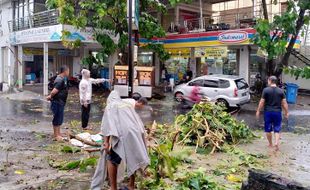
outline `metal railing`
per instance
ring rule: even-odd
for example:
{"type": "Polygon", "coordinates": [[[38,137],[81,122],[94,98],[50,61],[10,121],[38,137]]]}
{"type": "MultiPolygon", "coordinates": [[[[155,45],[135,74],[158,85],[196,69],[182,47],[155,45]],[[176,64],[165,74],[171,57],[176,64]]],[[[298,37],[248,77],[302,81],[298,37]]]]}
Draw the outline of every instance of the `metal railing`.
{"type": "MultiPolygon", "coordinates": [[[[254,27],[256,20],[263,17],[263,12],[260,5],[253,7],[245,7],[238,9],[228,10],[222,11],[213,12],[211,16],[201,18],[189,19],[183,21],[185,22],[177,23],[171,23],[168,29],[168,33],[181,33],[211,31],[221,30],[236,29],[254,27]],[[234,13],[235,10],[238,10],[238,12],[234,13]]],[[[282,14],[280,13],[268,13],[270,21],[276,15],[282,14]]]]}
{"type": "Polygon", "coordinates": [[[32,28],[42,27],[46,26],[55,25],[59,24],[58,19],[59,15],[59,11],[57,10],[49,10],[47,11],[41,12],[30,15],[29,16],[16,19],[9,21],[8,22],[10,32],[12,32],[29,29],[32,28]]]}

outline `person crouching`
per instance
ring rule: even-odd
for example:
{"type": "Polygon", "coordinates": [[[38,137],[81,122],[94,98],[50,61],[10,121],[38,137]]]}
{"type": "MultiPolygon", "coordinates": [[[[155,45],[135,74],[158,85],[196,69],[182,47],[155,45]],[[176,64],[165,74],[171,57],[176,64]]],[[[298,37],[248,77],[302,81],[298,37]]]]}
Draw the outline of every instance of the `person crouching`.
{"type": "Polygon", "coordinates": [[[134,101],[122,100],[116,91],[112,91],[107,100],[107,105],[103,116],[101,129],[104,139],[103,150],[94,175],[92,179],[91,188],[93,190],[100,190],[103,183],[107,176],[109,177],[110,190],[117,190],[117,182],[123,180],[125,171],[129,179],[128,187],[122,189],[134,190],[135,186],[135,172],[141,169],[144,170],[150,163],[147,151],[145,137],[145,131],[144,126],[134,107],[138,106],[140,103],[134,101]]]}

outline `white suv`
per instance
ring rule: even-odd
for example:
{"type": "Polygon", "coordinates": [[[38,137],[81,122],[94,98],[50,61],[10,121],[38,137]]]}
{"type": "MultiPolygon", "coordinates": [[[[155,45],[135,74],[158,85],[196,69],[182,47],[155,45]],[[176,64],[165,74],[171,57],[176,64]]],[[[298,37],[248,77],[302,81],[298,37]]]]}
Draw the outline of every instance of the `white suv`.
{"type": "Polygon", "coordinates": [[[217,101],[223,103],[228,107],[238,107],[249,102],[250,100],[249,86],[243,78],[238,76],[226,75],[206,75],[194,79],[187,83],[176,86],[174,93],[175,97],[177,101],[182,101],[184,96],[188,98],[191,94],[193,87],[198,86],[200,89],[200,93],[214,101],[217,101]]]}

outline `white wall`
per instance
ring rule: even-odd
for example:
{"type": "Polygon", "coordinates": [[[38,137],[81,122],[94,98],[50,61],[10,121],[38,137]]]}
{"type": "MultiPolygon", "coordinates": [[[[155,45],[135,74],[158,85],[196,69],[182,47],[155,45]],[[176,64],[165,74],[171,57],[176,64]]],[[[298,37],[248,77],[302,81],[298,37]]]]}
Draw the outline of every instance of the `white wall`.
{"type": "Polygon", "coordinates": [[[294,83],[298,85],[300,87],[298,88],[310,90],[310,80],[300,78],[297,80],[295,80],[295,77],[291,77],[290,75],[285,75],[285,73],[282,77],[282,81],[285,83],[294,83]]]}
{"type": "MultiPolygon", "coordinates": [[[[12,15],[11,1],[3,1],[0,5],[0,10],[2,11],[1,15],[2,19],[1,18],[0,35],[0,49],[7,47],[9,47],[9,30],[8,21],[12,20],[12,15]]],[[[14,66],[15,59],[14,56],[10,50],[6,48],[6,50],[2,51],[1,49],[0,58],[0,82],[9,82],[10,80],[11,84],[13,84],[14,66]],[[2,54],[5,53],[6,55],[2,54]]],[[[14,51],[13,47],[10,48],[14,51]]]]}
{"type": "Polygon", "coordinates": [[[249,63],[250,65],[249,60],[249,51],[248,46],[244,46],[240,48],[239,66],[239,76],[243,77],[247,82],[248,84],[249,82],[249,63]]]}
{"type": "Polygon", "coordinates": [[[76,74],[80,74],[81,67],[81,63],[82,59],[81,57],[73,57],[73,66],[72,75],[75,76],[76,74]]]}

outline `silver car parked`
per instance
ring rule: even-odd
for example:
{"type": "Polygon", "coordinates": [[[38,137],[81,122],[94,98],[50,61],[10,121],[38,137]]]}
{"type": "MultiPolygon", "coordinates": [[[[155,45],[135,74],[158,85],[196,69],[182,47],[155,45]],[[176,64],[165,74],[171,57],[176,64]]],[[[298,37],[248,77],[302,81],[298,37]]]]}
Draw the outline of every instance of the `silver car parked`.
{"type": "Polygon", "coordinates": [[[249,86],[246,81],[242,77],[229,75],[206,75],[194,79],[187,83],[176,86],[174,93],[175,97],[177,101],[182,101],[184,97],[188,97],[192,94],[193,87],[198,86],[200,89],[200,93],[214,101],[224,103],[225,106],[230,107],[238,107],[249,102],[250,100],[249,86]]]}

